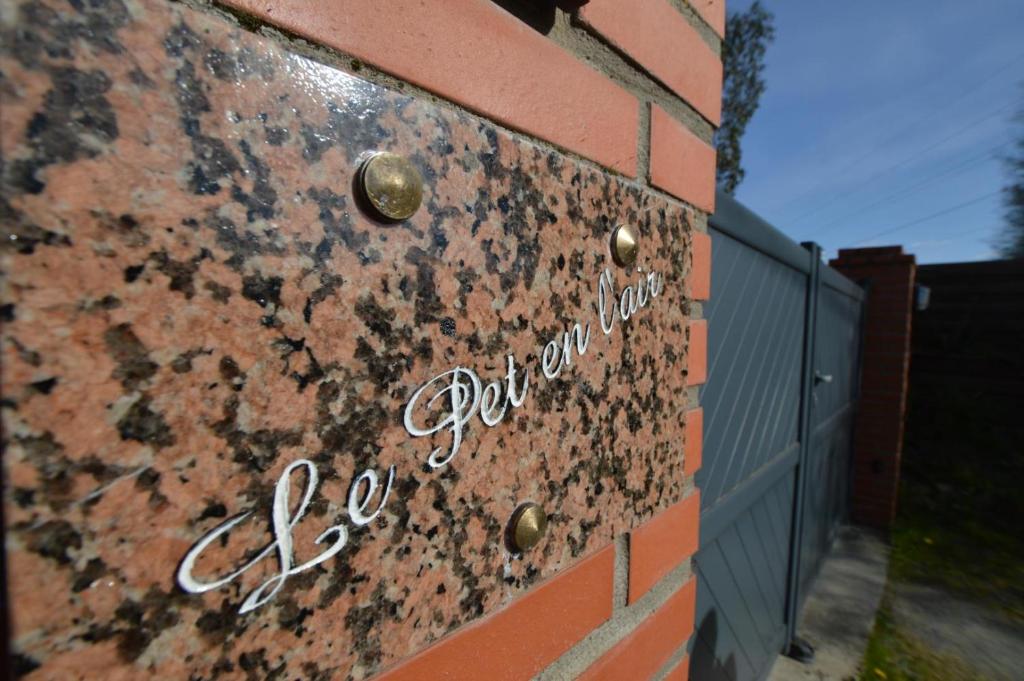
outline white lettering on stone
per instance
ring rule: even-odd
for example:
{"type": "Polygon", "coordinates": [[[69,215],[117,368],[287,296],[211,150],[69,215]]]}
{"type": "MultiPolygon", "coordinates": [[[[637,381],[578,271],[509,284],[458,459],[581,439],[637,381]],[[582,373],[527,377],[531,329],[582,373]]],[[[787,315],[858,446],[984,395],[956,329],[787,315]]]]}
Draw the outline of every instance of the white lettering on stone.
{"type": "MultiPolygon", "coordinates": [[[[515,358],[508,354],[505,395],[502,401],[500,381],[490,381],[482,388],[483,382],[474,370],[460,366],[439,374],[425,383],[413,395],[404,411],[404,421],[407,432],[414,437],[430,436],[447,429],[451,431],[451,444],[446,448],[438,447],[431,451],[426,463],[435,470],[454,460],[462,443],[464,430],[479,410],[481,422],[492,428],[504,419],[510,406],[514,408],[521,406],[525,400],[528,387],[528,372],[524,371],[521,390],[515,390],[515,358]],[[426,411],[437,419],[432,425],[418,425],[418,411],[426,411]],[[435,404],[439,399],[447,406],[438,416],[435,404]],[[425,395],[433,395],[424,403],[425,395]]],[[[617,320],[625,322],[661,292],[662,275],[651,272],[645,275],[638,269],[636,288],[628,284],[619,296],[617,305],[613,275],[607,267],[599,274],[597,310],[602,330],[609,335],[617,320]]],[[[562,333],[561,343],[555,339],[548,341],[540,351],[540,371],[547,380],[557,379],[563,368],[572,366],[572,353],[582,356],[590,345],[590,323],[581,324],[578,320],[562,333]]]]}
{"type": "Polygon", "coordinates": [[[606,336],[612,331],[614,323],[614,309],[609,313],[607,310],[606,302],[608,298],[614,299],[614,294],[609,292],[613,287],[610,270],[606,269],[599,275],[598,292],[598,309],[601,328],[606,336]]]}
{"type": "Polygon", "coordinates": [[[559,347],[557,342],[553,340],[547,343],[542,353],[542,359],[541,366],[543,375],[550,380],[556,378],[560,372],[562,365],[562,360],[559,354],[559,347]]]}
{"type": "Polygon", "coordinates": [[[487,426],[492,427],[497,425],[504,417],[506,411],[508,400],[501,401],[501,409],[497,414],[493,413],[501,399],[501,386],[499,382],[495,381],[487,384],[484,388],[481,403],[481,418],[487,426]]]}
{"type": "Polygon", "coordinates": [[[571,330],[564,333],[562,348],[562,364],[565,366],[570,366],[570,358],[573,341],[575,339],[576,354],[581,356],[585,353],[590,341],[590,325],[587,323],[585,333],[578,322],[572,326],[571,330]]]}
{"type": "Polygon", "coordinates": [[[632,286],[627,286],[623,291],[620,300],[619,308],[620,316],[624,322],[628,320],[633,313],[636,312],[636,303],[633,292],[632,286]]]}
{"type": "Polygon", "coordinates": [[[239,613],[249,612],[271,600],[283,586],[289,577],[309,569],[327,560],[341,551],[347,541],[347,529],[342,525],[336,525],[328,528],[314,540],[318,545],[333,537],[333,543],[324,551],[308,561],[293,567],[294,553],[292,530],[307,512],[318,483],[317,469],[310,460],[300,459],[287,466],[276,484],[271,517],[274,540],[252,559],[230,574],[214,581],[204,582],[195,578],[193,574],[196,562],[205,549],[247,518],[252,512],[240,514],[216,527],[196,543],[186,555],[178,569],[177,581],[184,590],[191,593],[201,593],[224,586],[236,579],[276,550],[278,562],[278,573],[261,584],[245,598],[239,613]],[[294,515],[289,517],[289,494],[292,472],[300,468],[306,468],[306,484],[302,499],[294,515]]]}
{"type": "Polygon", "coordinates": [[[651,272],[647,276],[651,298],[657,297],[663,289],[664,280],[662,274],[651,272]]]}
{"type": "Polygon", "coordinates": [[[378,479],[375,471],[368,469],[355,478],[350,488],[347,503],[347,508],[353,523],[358,526],[363,526],[369,523],[378,516],[386,503],[392,487],[396,470],[394,464],[389,468],[387,481],[381,495],[381,499],[375,511],[369,515],[365,515],[365,511],[378,486],[378,479]],[[364,479],[367,483],[366,492],[361,501],[358,496],[364,479]]]}
{"type": "Polygon", "coordinates": [[[445,454],[441,456],[442,448],[435,448],[428,457],[428,463],[431,468],[439,468],[452,460],[457,454],[461,444],[463,428],[476,413],[480,405],[482,394],[480,379],[473,370],[460,367],[456,367],[433,378],[418,389],[413,395],[405,410],[404,423],[407,431],[414,437],[431,435],[447,428],[452,432],[452,441],[445,454]],[[426,390],[435,384],[447,380],[449,384],[437,392],[425,405],[428,409],[447,394],[450,407],[443,418],[432,426],[426,427],[417,426],[413,417],[420,400],[426,390]],[[462,382],[463,376],[468,382],[462,382]]]}
{"type": "MultiPolygon", "coordinates": [[[[299,459],[288,466],[277,481],[271,511],[271,529],[273,540],[250,560],[227,575],[210,581],[202,581],[194,576],[195,564],[205,550],[251,516],[251,511],[234,516],[208,532],[188,551],[177,571],[177,583],[188,593],[203,593],[229,584],[273,553],[277,553],[278,571],[247,595],[240,609],[241,613],[249,612],[267,603],[279,592],[288,578],[322,563],[339,553],[348,541],[348,529],[340,524],[329,527],[314,540],[317,545],[331,542],[326,549],[308,561],[295,565],[292,531],[307,512],[319,482],[316,466],[308,459],[299,459]],[[292,474],[300,469],[305,470],[305,490],[293,516],[290,512],[289,498],[292,474]]],[[[522,406],[527,398],[530,373],[525,367],[517,371],[515,356],[508,354],[505,378],[484,383],[473,369],[459,366],[439,374],[422,385],[413,394],[404,411],[404,427],[412,437],[432,436],[445,431],[451,436],[447,447],[435,447],[426,458],[430,468],[438,469],[453,461],[459,452],[466,427],[477,413],[487,427],[497,426],[511,410],[522,406]]],[[[617,321],[625,322],[660,295],[664,288],[664,277],[661,273],[637,271],[640,276],[634,287],[628,284],[617,297],[612,272],[606,268],[598,275],[597,298],[598,319],[604,335],[610,334],[617,321]]],[[[396,468],[392,465],[382,486],[375,470],[366,469],[354,478],[348,491],[347,509],[350,520],[357,527],[365,526],[378,517],[386,505],[395,480],[396,468]],[[379,489],[380,499],[371,513],[366,513],[379,489]]],[[[571,367],[573,349],[579,357],[587,351],[591,339],[590,324],[576,321],[563,333],[560,344],[555,338],[545,344],[541,353],[540,371],[549,381],[558,377],[563,368],[571,367]]]]}
{"type": "Polygon", "coordinates": [[[528,372],[523,371],[523,378],[522,387],[518,394],[516,394],[515,387],[515,361],[513,356],[509,354],[508,359],[507,384],[506,393],[509,404],[513,407],[519,407],[524,403],[528,387],[528,372]]]}

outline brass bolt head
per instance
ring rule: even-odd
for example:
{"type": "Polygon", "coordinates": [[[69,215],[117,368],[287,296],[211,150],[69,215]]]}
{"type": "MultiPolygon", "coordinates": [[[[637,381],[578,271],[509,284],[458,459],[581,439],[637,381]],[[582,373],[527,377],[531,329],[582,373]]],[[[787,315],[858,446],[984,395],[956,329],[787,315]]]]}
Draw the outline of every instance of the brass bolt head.
{"type": "Polygon", "coordinates": [[[611,250],[614,261],[619,265],[625,267],[632,266],[636,261],[638,253],[638,239],[636,234],[630,227],[622,225],[615,228],[612,234],[611,241],[611,250]]]}
{"type": "Polygon", "coordinates": [[[423,181],[421,175],[409,160],[399,155],[387,152],[377,152],[368,157],[363,163],[359,172],[359,183],[366,200],[379,215],[387,220],[400,221],[407,219],[415,213],[421,204],[423,191],[423,181]]]}
{"type": "Polygon", "coordinates": [[[520,506],[513,514],[509,524],[509,538],[515,550],[519,552],[525,552],[538,544],[545,534],[548,523],[546,514],[537,503],[528,502],[520,506]]]}

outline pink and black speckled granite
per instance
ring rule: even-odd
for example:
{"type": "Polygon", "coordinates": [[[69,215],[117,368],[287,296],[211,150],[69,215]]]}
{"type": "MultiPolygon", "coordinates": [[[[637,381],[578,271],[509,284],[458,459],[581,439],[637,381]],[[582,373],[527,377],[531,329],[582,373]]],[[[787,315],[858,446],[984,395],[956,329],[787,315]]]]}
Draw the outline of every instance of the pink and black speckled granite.
{"type": "Polygon", "coordinates": [[[684,278],[690,267],[690,220],[684,208],[463,115],[403,97],[302,57],[214,17],[160,2],[4,0],[2,13],[3,181],[3,399],[6,548],[15,659],[28,678],[364,678],[520,595],[533,583],[579,560],[681,498],[686,359],[684,278]],[[254,516],[201,557],[198,573],[220,577],[270,541],[268,517],[275,481],[299,457],[315,461],[322,479],[309,512],[294,531],[300,561],[321,551],[312,540],[328,526],[346,522],[347,485],[363,468],[397,467],[396,487],[377,521],[351,530],[349,544],[336,558],[290,579],[275,600],[247,615],[237,614],[243,597],[277,569],[271,558],[222,589],[195,596],[181,591],[173,577],[182,557],[202,535],[236,513],[252,509],[254,516]],[[486,379],[501,378],[510,352],[531,371],[528,401],[493,429],[472,421],[457,459],[435,472],[424,465],[432,442],[408,436],[401,422],[405,403],[420,384],[456,365],[473,367],[486,379]],[[597,274],[608,265],[607,235],[619,223],[633,224],[642,234],[640,264],[665,273],[665,292],[606,337],[595,316],[597,274]],[[427,184],[422,209],[406,224],[381,224],[358,210],[351,183],[359,154],[376,148],[404,154],[418,166],[427,184]],[[538,350],[576,320],[593,324],[590,349],[555,381],[540,376],[538,350]],[[547,538],[525,556],[509,555],[501,536],[512,510],[526,499],[540,503],[552,517],[547,538]]]}

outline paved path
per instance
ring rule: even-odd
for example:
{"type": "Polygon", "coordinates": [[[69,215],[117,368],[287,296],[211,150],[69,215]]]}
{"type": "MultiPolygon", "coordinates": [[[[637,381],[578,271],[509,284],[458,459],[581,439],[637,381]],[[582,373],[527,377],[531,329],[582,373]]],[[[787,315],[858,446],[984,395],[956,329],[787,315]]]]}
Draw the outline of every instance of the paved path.
{"type": "Polygon", "coordinates": [[[889,547],[876,535],[864,529],[848,526],[842,529],[803,608],[797,634],[815,646],[815,659],[809,664],[801,664],[782,656],[778,657],[768,681],[843,681],[857,678],[858,667],[868,642],[885,586],[889,547]]]}
{"type": "Polygon", "coordinates": [[[966,665],[973,668],[984,678],[993,681],[1024,679],[1024,627],[1003,614],[951,595],[934,587],[904,583],[894,583],[891,588],[891,602],[893,617],[898,627],[935,652],[944,655],[957,657],[966,665]]]}
{"type": "MultiPolygon", "coordinates": [[[[768,681],[848,681],[856,678],[886,584],[888,548],[877,536],[859,528],[844,527],[803,609],[798,634],[814,646],[816,654],[813,662],[805,665],[781,656],[777,659],[768,681]]],[[[990,681],[1015,681],[1024,677],[1024,626],[1002,614],[934,587],[911,583],[894,582],[889,589],[889,604],[897,628],[937,654],[955,657],[976,671],[978,678],[990,681]]]]}

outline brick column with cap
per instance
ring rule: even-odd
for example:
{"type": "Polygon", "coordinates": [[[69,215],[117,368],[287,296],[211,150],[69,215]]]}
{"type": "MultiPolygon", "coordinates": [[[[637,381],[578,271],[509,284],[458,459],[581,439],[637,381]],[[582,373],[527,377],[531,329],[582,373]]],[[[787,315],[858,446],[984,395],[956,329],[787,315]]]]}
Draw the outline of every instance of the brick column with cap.
{"type": "Polygon", "coordinates": [[[852,498],[852,514],[854,522],[889,530],[896,512],[908,387],[911,324],[916,266],[914,256],[903,252],[900,246],[842,250],[830,265],[867,288],[868,293],[865,311],[860,404],[856,418],[854,441],[854,474],[852,498]]]}

